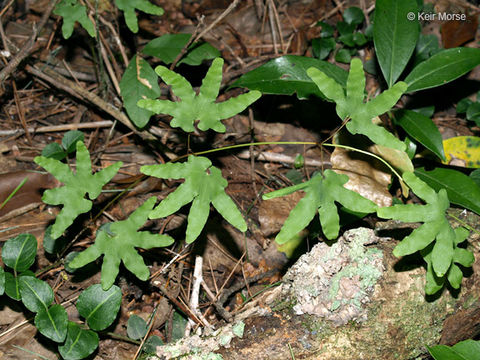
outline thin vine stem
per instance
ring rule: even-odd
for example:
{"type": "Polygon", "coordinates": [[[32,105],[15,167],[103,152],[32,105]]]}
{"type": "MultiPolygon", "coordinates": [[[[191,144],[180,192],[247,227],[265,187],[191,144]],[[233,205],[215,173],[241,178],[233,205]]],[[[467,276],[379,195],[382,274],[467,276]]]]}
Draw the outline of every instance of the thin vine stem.
{"type": "Polygon", "coordinates": [[[396,176],[402,181],[402,176],[385,160],[379,156],[370,152],[345,145],[339,145],[341,144],[311,142],[305,141],[279,141],[275,142],[255,142],[232,145],[193,153],[182,155],[170,161],[175,162],[187,157],[190,155],[195,155],[195,156],[207,154],[216,152],[229,150],[239,148],[252,146],[269,145],[313,145],[321,147],[323,146],[343,148],[349,150],[361,153],[372,157],[380,161],[388,167],[392,172],[396,176]]]}

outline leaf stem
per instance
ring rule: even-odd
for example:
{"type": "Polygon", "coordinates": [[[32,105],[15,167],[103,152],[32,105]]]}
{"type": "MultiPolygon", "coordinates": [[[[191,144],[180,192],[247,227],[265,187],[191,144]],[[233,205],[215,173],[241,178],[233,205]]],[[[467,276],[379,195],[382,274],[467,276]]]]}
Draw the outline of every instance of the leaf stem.
{"type": "Polygon", "coordinates": [[[2,209],[8,202],[20,189],[27,181],[28,179],[28,177],[25,177],[20,183],[8,196],[3,202],[0,206],[0,209],[2,209]]]}
{"type": "Polygon", "coordinates": [[[271,142],[255,142],[232,145],[208,150],[198,152],[194,152],[190,154],[185,154],[178,157],[170,161],[175,162],[187,157],[190,155],[195,155],[195,156],[207,154],[211,153],[239,148],[252,146],[269,145],[313,145],[321,147],[324,146],[335,147],[342,148],[361,153],[375,158],[380,161],[388,167],[392,172],[396,176],[402,181],[402,176],[385,160],[381,157],[377,155],[370,152],[345,145],[329,143],[323,143],[304,141],[273,141],[271,142]]]}

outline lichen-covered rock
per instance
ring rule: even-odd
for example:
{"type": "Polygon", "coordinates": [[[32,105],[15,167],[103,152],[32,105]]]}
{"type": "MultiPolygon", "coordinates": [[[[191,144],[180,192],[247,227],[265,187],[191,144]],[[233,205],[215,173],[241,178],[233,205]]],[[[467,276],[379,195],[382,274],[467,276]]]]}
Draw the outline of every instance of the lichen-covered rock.
{"type": "Polygon", "coordinates": [[[284,278],[286,284],[283,291],[289,293],[297,302],[293,309],[297,315],[306,314],[320,316],[332,321],[337,326],[345,324],[351,320],[364,321],[368,316],[363,306],[370,301],[370,296],[378,279],[382,276],[384,270],[382,252],[374,247],[365,246],[379,241],[372,230],[365,228],[346,231],[332,246],[324,242],[315,245],[310,252],[302,256],[295,265],[291,267],[284,278]]]}

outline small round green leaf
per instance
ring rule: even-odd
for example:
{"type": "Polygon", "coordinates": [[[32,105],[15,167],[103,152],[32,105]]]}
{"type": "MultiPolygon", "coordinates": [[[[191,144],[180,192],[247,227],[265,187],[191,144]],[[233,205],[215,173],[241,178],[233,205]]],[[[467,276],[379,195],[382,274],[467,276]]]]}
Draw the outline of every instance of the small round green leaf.
{"type": "Polygon", "coordinates": [[[347,23],[342,21],[339,21],[337,24],[337,29],[341,36],[342,35],[346,35],[351,34],[354,32],[356,25],[347,23]]]}
{"type": "Polygon", "coordinates": [[[45,252],[49,253],[50,254],[58,254],[65,247],[69,240],[65,237],[61,237],[54,239],[51,234],[52,229],[52,225],[49,225],[45,231],[43,241],[43,245],[45,252]]]}
{"type": "Polygon", "coordinates": [[[120,288],[114,285],[105,292],[100,284],[96,284],[87,288],[79,297],[77,303],[77,309],[80,315],[85,318],[90,328],[97,331],[103,330],[112,324],[115,319],[120,308],[122,296],[120,288]]]}
{"type": "Polygon", "coordinates": [[[330,53],[330,52],[334,50],[336,46],[336,43],[333,37],[328,37],[330,38],[317,38],[312,40],[312,47],[313,55],[319,59],[322,60],[328,57],[330,53]]]}
{"type": "Polygon", "coordinates": [[[22,299],[21,298],[19,287],[18,277],[14,277],[14,275],[8,272],[5,272],[5,291],[6,295],[13,299],[18,301],[22,299]]]}
{"type": "Polygon", "coordinates": [[[320,22],[317,22],[316,26],[321,26],[321,30],[320,37],[324,38],[331,37],[334,35],[334,31],[335,31],[334,27],[322,21],[318,21],[320,22]]]}
{"type": "Polygon", "coordinates": [[[83,142],[84,140],[84,134],[80,131],[76,130],[72,130],[67,132],[64,136],[62,140],[62,145],[65,150],[68,154],[74,152],[76,149],[76,143],[79,141],[83,142]]]}
{"type": "Polygon", "coordinates": [[[156,347],[164,345],[164,343],[160,337],[153,335],[148,338],[144,345],[142,349],[145,353],[150,354],[156,354],[156,347]]]}
{"type": "Polygon", "coordinates": [[[79,254],[79,252],[73,251],[69,253],[68,253],[66,257],[65,256],[64,266],[65,270],[69,273],[73,273],[79,269],[77,268],[73,268],[70,266],[70,262],[79,254]]]}
{"type": "Polygon", "coordinates": [[[127,333],[128,337],[132,339],[137,340],[141,339],[146,335],[148,328],[147,324],[144,319],[136,315],[131,315],[127,323],[127,333]]]}
{"type": "Polygon", "coordinates": [[[2,252],[2,258],[4,263],[15,271],[19,272],[27,270],[34,262],[37,249],[37,242],[35,237],[30,234],[21,234],[16,237],[8,240],[3,247],[2,252]]]}
{"type": "Polygon", "coordinates": [[[464,98],[458,102],[456,108],[456,112],[460,114],[462,113],[466,113],[470,105],[474,103],[473,101],[468,98],[464,98]]]}
{"type": "Polygon", "coordinates": [[[480,103],[476,102],[477,103],[472,103],[468,108],[466,112],[466,116],[468,120],[473,121],[478,125],[480,125],[480,103]]]}
{"type": "Polygon", "coordinates": [[[64,159],[67,155],[63,148],[62,148],[60,144],[53,142],[54,143],[47,144],[42,151],[41,155],[45,157],[60,160],[64,159]]]}
{"type": "Polygon", "coordinates": [[[335,57],[335,61],[342,63],[350,63],[351,59],[351,57],[350,52],[346,49],[341,49],[336,53],[335,57]]]}
{"type": "Polygon", "coordinates": [[[356,7],[350,7],[345,10],[343,14],[343,18],[347,24],[352,24],[357,25],[361,24],[364,20],[364,14],[362,10],[360,8],[356,7]]]}
{"type": "Polygon", "coordinates": [[[98,346],[99,340],[97,333],[93,331],[89,330],[84,330],[80,328],[77,324],[73,322],[69,322],[67,330],[67,336],[64,344],[58,347],[58,349],[63,359],[68,360],[78,360],[83,359],[87,357],[95,351],[98,346]]]}
{"type": "Polygon", "coordinates": [[[355,45],[353,32],[352,34],[348,34],[339,36],[338,39],[340,41],[347,46],[352,47],[356,46],[355,45]]]}
{"type": "Polygon", "coordinates": [[[41,334],[56,342],[64,342],[67,332],[68,316],[66,310],[60,305],[57,304],[50,307],[47,312],[44,308],[40,309],[35,317],[35,325],[41,334]]]}
{"type": "Polygon", "coordinates": [[[367,43],[367,39],[366,39],[365,35],[359,32],[357,32],[353,34],[353,40],[356,46],[362,46],[366,44],[367,43]]]}
{"type": "Polygon", "coordinates": [[[43,309],[44,310],[48,309],[49,305],[53,302],[54,296],[53,291],[47,283],[32,276],[19,276],[19,288],[22,301],[25,306],[28,309],[33,312],[38,312],[43,309]]]}

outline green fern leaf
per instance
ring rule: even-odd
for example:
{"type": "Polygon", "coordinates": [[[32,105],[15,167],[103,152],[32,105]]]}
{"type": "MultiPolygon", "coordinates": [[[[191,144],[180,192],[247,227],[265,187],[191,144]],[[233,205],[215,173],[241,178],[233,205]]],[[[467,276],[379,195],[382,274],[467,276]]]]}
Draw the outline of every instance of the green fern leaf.
{"type": "Polygon", "coordinates": [[[142,258],[136,251],[135,247],[146,249],[171,245],[174,241],[170,236],[166,235],[153,234],[146,231],[137,231],[147,220],[149,214],[154,206],[156,201],[156,197],[152,197],[139,207],[125,220],[116,222],[109,224],[108,230],[99,230],[94,244],[77,255],[68,265],[73,268],[79,268],[95,260],[103,254],[104,256],[101,274],[101,282],[103,290],[107,290],[112,286],[119,271],[120,262],[123,261],[126,268],[140,279],[144,281],[148,279],[150,273],[142,258]]]}
{"type": "Polygon", "coordinates": [[[362,134],[366,136],[375,143],[381,145],[403,151],[406,149],[405,144],[384,128],[373,123],[372,119],[388,111],[392,108],[407,89],[407,84],[403,82],[399,82],[369,102],[364,103],[365,77],[361,60],[356,58],[351,61],[350,73],[347,80],[346,95],[341,85],[321,71],[313,67],[308,69],[307,73],[312,79],[324,95],[336,103],[336,109],[338,116],[342,119],[350,118],[351,119],[346,125],[349,132],[353,134],[362,134]]]}
{"type": "Polygon", "coordinates": [[[212,203],[219,213],[231,224],[238,229],[243,232],[247,230],[247,226],[240,212],[231,198],[225,193],[225,189],[228,184],[226,180],[222,177],[221,171],[217,168],[213,166],[210,160],[204,157],[197,157],[190,155],[186,163],[172,163],[157,165],[142,166],[141,172],[147,175],[167,179],[180,179],[184,178],[185,182],[178,187],[174,192],[170,194],[151,212],[150,217],[152,219],[164,217],[174,213],[183,206],[192,201],[192,205],[187,219],[188,223],[186,231],[186,242],[191,243],[199,236],[207,220],[210,210],[210,203],[212,203]]]}
{"type": "Polygon", "coordinates": [[[51,235],[53,239],[57,239],[73,222],[77,216],[90,210],[92,206],[92,200],[96,199],[101,192],[103,186],[109,182],[118,171],[123,163],[118,162],[92,175],[90,156],[87,149],[83,142],[79,141],[76,144],[77,171],[74,174],[68,165],[55,159],[42,156],[38,156],[34,158],[35,163],[42,167],[53,175],[56,179],[65,184],[65,186],[45,191],[42,198],[43,202],[52,205],[64,205],[51,229],[51,235]],[[84,197],[88,193],[90,200],[84,197]]]}
{"type": "Polygon", "coordinates": [[[224,61],[220,58],[216,58],[209,69],[203,81],[198,95],[196,95],[191,85],[185,78],[163,66],[158,66],[155,70],[165,83],[171,86],[174,94],[182,100],[178,102],[174,102],[167,100],[159,100],[143,99],[138,101],[138,106],[144,108],[157,114],[167,114],[173,116],[170,125],[173,127],[179,127],[186,132],[194,132],[194,120],[199,120],[198,129],[205,131],[211,128],[217,132],[225,132],[225,127],[220,121],[238,114],[262,96],[258,90],[250,91],[235,98],[231,98],[221,103],[215,102],[219,92],[222,78],[222,68],[224,61]]]}
{"type": "Polygon", "coordinates": [[[376,209],[379,217],[397,220],[405,222],[423,222],[423,224],[406,237],[395,247],[393,254],[398,257],[421,251],[428,266],[427,275],[426,294],[433,294],[443,286],[444,281],[448,280],[453,287],[458,288],[462,280],[461,271],[455,263],[470,267],[473,263],[473,254],[463,248],[459,248],[458,244],[464,241],[469,232],[464,229],[453,229],[446,217],[446,211],[450,205],[446,190],[442,189],[437,193],[411,172],[404,172],[403,179],[416,195],[425,201],[427,205],[417,205],[413,204],[403,205],[398,205],[376,209]]]}
{"type": "Polygon", "coordinates": [[[137,33],[138,31],[138,24],[135,9],[137,9],[143,12],[153,15],[163,15],[164,11],[162,8],[155,5],[151,3],[147,0],[115,0],[116,5],[120,10],[124,12],[125,21],[128,27],[132,32],[137,33]]]}
{"type": "Polygon", "coordinates": [[[55,14],[63,17],[62,34],[64,39],[68,39],[72,35],[75,23],[78,21],[81,25],[88,33],[91,37],[95,37],[95,30],[94,25],[87,15],[86,7],[78,3],[77,0],[63,0],[57,4],[53,12],[55,14]]]}
{"type": "Polygon", "coordinates": [[[333,239],[337,237],[339,232],[339,217],[335,203],[337,201],[347,208],[357,212],[374,212],[377,208],[376,204],[353,191],[346,189],[343,185],[348,182],[348,176],[342,174],[338,174],[331,170],[325,170],[324,175],[317,174],[305,183],[276,191],[263,195],[264,200],[286,195],[297,190],[304,189],[305,195],[290,213],[281,230],[276,238],[277,243],[282,244],[290,240],[309,224],[314,217],[318,209],[319,216],[323,231],[325,235],[328,239],[333,239]]]}

